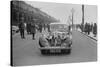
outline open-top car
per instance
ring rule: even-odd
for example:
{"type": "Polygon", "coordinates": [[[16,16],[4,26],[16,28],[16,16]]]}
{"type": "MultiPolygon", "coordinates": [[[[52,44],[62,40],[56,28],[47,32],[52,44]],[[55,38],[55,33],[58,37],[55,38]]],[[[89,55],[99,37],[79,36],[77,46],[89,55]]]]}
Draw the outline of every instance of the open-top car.
{"type": "Polygon", "coordinates": [[[42,54],[70,54],[72,46],[72,34],[70,30],[69,29],[68,25],[64,24],[50,24],[50,32],[45,33],[41,33],[43,34],[39,37],[39,42],[40,48],[39,48],[42,54]]]}

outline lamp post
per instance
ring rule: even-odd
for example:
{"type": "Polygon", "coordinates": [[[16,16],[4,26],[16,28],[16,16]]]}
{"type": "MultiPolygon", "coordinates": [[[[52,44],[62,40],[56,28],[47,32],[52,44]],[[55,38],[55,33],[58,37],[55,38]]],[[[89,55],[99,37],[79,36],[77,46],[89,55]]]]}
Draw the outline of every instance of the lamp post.
{"type": "Polygon", "coordinates": [[[82,5],[82,33],[84,30],[84,5],[82,5]]]}
{"type": "Polygon", "coordinates": [[[73,27],[73,23],[74,25],[73,20],[73,16],[75,11],[72,7],[71,11],[72,15],[72,29],[73,27]]]}

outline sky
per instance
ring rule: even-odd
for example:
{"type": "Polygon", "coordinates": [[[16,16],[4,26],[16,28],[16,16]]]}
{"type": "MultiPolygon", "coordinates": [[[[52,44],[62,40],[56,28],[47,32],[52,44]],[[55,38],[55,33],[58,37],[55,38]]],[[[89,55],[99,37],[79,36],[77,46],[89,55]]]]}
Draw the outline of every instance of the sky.
{"type": "MultiPolygon", "coordinates": [[[[59,19],[61,23],[67,23],[68,24],[72,22],[69,20],[69,15],[71,18],[72,12],[71,11],[73,7],[74,13],[73,20],[74,24],[78,24],[82,22],[82,5],[78,4],[73,4],[61,3],[57,3],[43,2],[29,1],[24,1],[28,4],[29,4],[34,7],[38,8],[49,15],[57,19],[58,21],[59,19]]],[[[97,6],[95,5],[85,5],[84,8],[84,18],[85,20],[84,21],[89,23],[93,22],[91,23],[97,23],[97,6]]]]}

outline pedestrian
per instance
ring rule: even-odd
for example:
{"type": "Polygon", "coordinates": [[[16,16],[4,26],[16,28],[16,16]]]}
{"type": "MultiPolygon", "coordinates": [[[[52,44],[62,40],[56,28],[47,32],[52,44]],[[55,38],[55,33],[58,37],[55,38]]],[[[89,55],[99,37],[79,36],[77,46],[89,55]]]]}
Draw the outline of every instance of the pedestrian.
{"type": "Polygon", "coordinates": [[[90,26],[90,30],[92,33],[93,29],[93,24],[91,24],[90,26]]]}
{"type": "Polygon", "coordinates": [[[46,28],[46,24],[44,24],[44,32],[46,28]]]}
{"type": "Polygon", "coordinates": [[[35,40],[36,29],[35,24],[36,23],[31,23],[31,29],[32,39],[35,40]]]}
{"type": "Polygon", "coordinates": [[[30,34],[31,33],[31,29],[30,26],[31,28],[31,23],[27,23],[26,27],[27,31],[27,34],[30,34]]]}
{"type": "Polygon", "coordinates": [[[50,32],[50,25],[48,23],[47,26],[48,32],[50,32]]]}
{"type": "Polygon", "coordinates": [[[71,26],[69,24],[68,29],[70,32],[71,30],[71,26]]]}
{"type": "Polygon", "coordinates": [[[88,32],[88,23],[86,22],[85,24],[84,31],[87,35],[88,32]]]}
{"type": "Polygon", "coordinates": [[[88,22],[88,30],[87,28],[88,32],[88,36],[90,33],[90,24],[88,22]]]}
{"type": "Polygon", "coordinates": [[[18,26],[19,26],[20,35],[22,39],[25,39],[24,32],[25,27],[24,24],[23,19],[20,20],[22,21],[20,21],[18,26]]]}
{"type": "Polygon", "coordinates": [[[93,30],[94,37],[96,37],[97,33],[97,25],[98,24],[94,23],[93,30]]]}
{"type": "Polygon", "coordinates": [[[41,34],[42,31],[42,24],[39,24],[39,30],[41,34]]]}

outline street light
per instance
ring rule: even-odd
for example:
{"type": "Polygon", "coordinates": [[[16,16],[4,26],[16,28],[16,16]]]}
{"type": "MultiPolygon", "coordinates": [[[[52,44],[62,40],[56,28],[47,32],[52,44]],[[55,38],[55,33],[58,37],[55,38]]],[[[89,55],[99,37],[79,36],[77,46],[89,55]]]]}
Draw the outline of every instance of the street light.
{"type": "Polygon", "coordinates": [[[71,11],[72,15],[72,29],[73,27],[73,16],[75,11],[72,7],[71,11]]]}
{"type": "Polygon", "coordinates": [[[82,33],[84,30],[84,5],[82,5],[82,33]]]}

